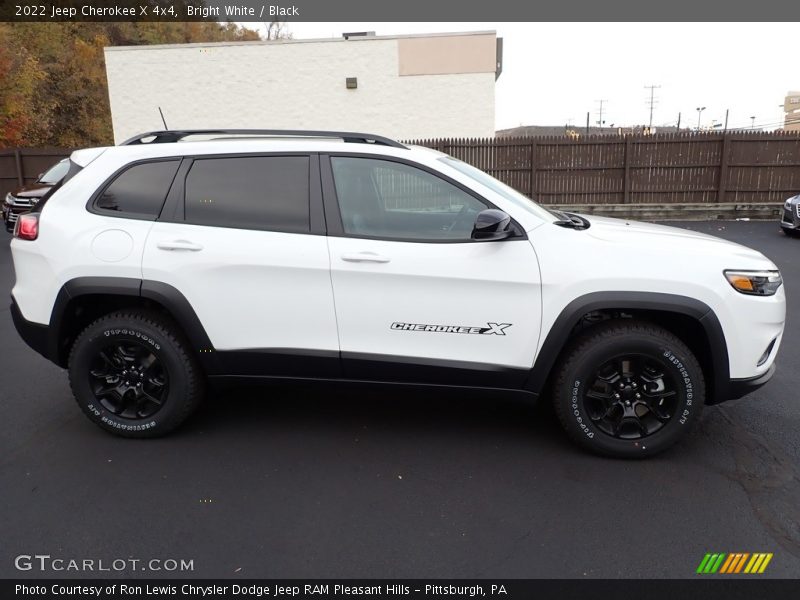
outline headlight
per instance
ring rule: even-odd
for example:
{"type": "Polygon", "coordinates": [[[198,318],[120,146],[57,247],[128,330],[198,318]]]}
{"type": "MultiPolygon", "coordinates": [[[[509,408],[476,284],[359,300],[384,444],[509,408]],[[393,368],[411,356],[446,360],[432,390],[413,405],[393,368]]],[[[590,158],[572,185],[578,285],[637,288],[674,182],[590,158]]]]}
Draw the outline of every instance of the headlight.
{"type": "Polygon", "coordinates": [[[727,270],[723,272],[732,287],[741,293],[750,295],[769,296],[774,295],[782,284],[782,279],[779,271],[739,271],[727,270]]]}
{"type": "Polygon", "coordinates": [[[791,210],[793,199],[794,201],[794,197],[792,198],[790,198],[785,201],[784,208],[787,210],[791,210]]]}

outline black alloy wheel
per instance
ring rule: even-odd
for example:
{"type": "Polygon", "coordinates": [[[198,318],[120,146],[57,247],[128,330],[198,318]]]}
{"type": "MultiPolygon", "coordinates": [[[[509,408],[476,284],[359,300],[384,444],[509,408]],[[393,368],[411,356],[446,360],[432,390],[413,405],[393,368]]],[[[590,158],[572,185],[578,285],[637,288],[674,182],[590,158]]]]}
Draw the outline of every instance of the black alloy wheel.
{"type": "Polygon", "coordinates": [[[639,354],[628,354],[610,359],[595,372],[593,381],[586,389],[584,400],[588,415],[597,428],[615,438],[630,440],[644,438],[657,432],[675,415],[678,399],[674,379],[664,364],[650,356],[639,354]]]}
{"type": "Polygon", "coordinates": [[[152,351],[140,343],[125,341],[110,344],[102,347],[91,362],[89,372],[89,382],[93,393],[98,401],[106,410],[119,417],[130,419],[141,419],[151,417],[161,409],[167,397],[168,391],[168,376],[162,364],[152,351]]]}

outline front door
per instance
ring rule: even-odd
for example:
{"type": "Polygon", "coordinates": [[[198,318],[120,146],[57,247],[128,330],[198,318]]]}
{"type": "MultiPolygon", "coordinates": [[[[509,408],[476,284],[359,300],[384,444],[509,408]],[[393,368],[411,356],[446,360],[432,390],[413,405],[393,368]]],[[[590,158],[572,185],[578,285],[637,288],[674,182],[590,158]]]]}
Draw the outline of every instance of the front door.
{"type": "Polygon", "coordinates": [[[541,291],[536,255],[524,235],[500,241],[481,242],[470,239],[476,213],[493,206],[456,183],[418,165],[386,158],[341,155],[323,159],[323,176],[335,305],[345,376],[356,379],[374,379],[496,387],[519,387],[533,363],[540,329],[541,291]]]}

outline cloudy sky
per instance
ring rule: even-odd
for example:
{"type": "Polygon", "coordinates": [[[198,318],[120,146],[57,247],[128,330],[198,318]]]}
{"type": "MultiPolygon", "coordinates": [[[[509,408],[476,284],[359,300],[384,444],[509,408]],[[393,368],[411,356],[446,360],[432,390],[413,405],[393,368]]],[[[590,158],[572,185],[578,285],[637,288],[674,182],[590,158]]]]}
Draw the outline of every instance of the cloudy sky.
{"type": "Polygon", "coordinates": [[[650,93],[644,86],[657,85],[653,125],[675,125],[681,112],[681,125],[696,127],[699,107],[707,107],[701,114],[702,127],[724,122],[726,109],[730,109],[729,127],[775,128],[782,119],[781,105],[787,91],[800,89],[800,55],[796,24],[568,23],[288,23],[288,28],[295,39],[338,37],[345,31],[375,31],[379,35],[482,30],[496,30],[504,40],[504,67],[496,89],[496,118],[498,130],[523,124],[585,126],[587,111],[593,124],[598,118],[599,99],[605,100],[603,119],[607,125],[647,124],[649,117],[647,102],[650,93]]]}

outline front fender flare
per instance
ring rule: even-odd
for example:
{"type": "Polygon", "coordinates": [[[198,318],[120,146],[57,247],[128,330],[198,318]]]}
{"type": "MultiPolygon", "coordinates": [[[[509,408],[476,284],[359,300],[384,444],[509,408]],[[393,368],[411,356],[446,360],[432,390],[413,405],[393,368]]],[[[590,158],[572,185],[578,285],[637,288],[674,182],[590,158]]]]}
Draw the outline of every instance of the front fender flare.
{"type": "Polygon", "coordinates": [[[713,310],[703,302],[691,297],[662,293],[648,292],[610,291],[592,293],[576,298],[563,309],[548,332],[525,384],[525,389],[539,395],[544,388],[558,358],[569,341],[571,333],[583,316],[594,311],[611,310],[631,311],[644,310],[674,313],[692,318],[702,326],[710,352],[710,357],[713,370],[711,385],[712,393],[706,398],[706,404],[714,404],[729,398],[730,370],[727,344],[722,326],[713,310]]]}

